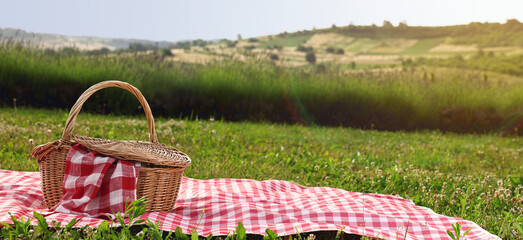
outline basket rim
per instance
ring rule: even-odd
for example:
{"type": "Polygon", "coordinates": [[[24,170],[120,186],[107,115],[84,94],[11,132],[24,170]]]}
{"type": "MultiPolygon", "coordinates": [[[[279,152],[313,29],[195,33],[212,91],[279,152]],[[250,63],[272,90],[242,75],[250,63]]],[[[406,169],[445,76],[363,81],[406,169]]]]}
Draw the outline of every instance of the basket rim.
{"type": "Polygon", "coordinates": [[[152,164],[157,166],[174,167],[184,168],[191,165],[191,160],[188,155],[181,151],[168,145],[156,142],[129,140],[112,140],[100,138],[74,135],[71,142],[72,144],[76,143],[105,155],[117,158],[123,160],[135,161],[152,164]]]}

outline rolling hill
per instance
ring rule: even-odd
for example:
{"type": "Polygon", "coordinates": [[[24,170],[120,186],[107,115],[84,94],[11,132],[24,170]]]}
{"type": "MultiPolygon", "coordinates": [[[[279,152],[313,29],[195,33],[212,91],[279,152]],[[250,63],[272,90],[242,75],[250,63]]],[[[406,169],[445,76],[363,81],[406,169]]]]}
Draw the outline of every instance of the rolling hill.
{"type": "Polygon", "coordinates": [[[153,49],[164,49],[165,60],[198,63],[205,63],[211,61],[221,61],[225,59],[235,59],[244,60],[250,58],[261,58],[270,59],[278,64],[288,66],[304,66],[308,64],[305,57],[308,52],[313,52],[317,63],[327,63],[339,65],[345,68],[372,68],[378,66],[390,66],[400,64],[402,59],[423,57],[428,58],[446,58],[459,55],[467,59],[481,51],[496,55],[510,55],[523,53],[523,24],[514,18],[502,23],[473,23],[462,25],[436,27],[408,26],[404,23],[394,26],[386,20],[382,26],[357,26],[353,25],[343,26],[334,26],[324,29],[307,30],[290,33],[285,32],[278,34],[245,39],[212,41],[199,40],[175,42],[158,42],[136,39],[113,39],[93,37],[74,37],[52,34],[32,33],[17,29],[0,29],[0,38],[34,43],[37,47],[58,49],[66,47],[74,47],[80,50],[92,50],[106,48],[110,51],[145,51],[153,49]]]}

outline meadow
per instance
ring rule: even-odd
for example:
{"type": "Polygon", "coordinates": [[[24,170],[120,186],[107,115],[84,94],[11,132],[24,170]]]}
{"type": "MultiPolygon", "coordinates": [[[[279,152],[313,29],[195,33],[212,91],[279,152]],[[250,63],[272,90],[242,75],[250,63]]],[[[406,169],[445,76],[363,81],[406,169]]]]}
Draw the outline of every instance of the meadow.
{"type": "MultiPolygon", "coordinates": [[[[100,81],[114,79],[126,81],[141,89],[158,116],[194,117],[223,119],[229,121],[255,121],[281,123],[298,123],[306,125],[341,126],[394,131],[403,130],[411,131],[427,129],[467,133],[482,133],[508,131],[518,126],[522,114],[523,96],[523,80],[519,75],[475,67],[471,69],[455,68],[441,60],[437,63],[425,64],[414,61],[403,66],[358,70],[348,70],[336,64],[319,64],[302,67],[284,67],[268,60],[268,56],[258,55],[241,61],[232,57],[203,64],[195,64],[171,61],[159,53],[126,53],[103,55],[87,55],[74,49],[50,50],[35,49],[4,41],[0,46],[0,106],[24,106],[67,109],[86,88],[100,81]]],[[[122,91],[110,89],[95,95],[86,107],[88,111],[100,113],[139,114],[138,102],[122,91]]],[[[510,57],[511,69],[517,68],[519,56],[510,57]]],[[[494,57],[489,62],[505,59],[494,57]]]]}
{"type": "MultiPolygon", "coordinates": [[[[392,194],[411,199],[418,205],[429,207],[438,213],[474,221],[487,230],[505,239],[521,239],[523,232],[517,230],[523,220],[523,165],[521,160],[523,143],[519,137],[505,138],[495,134],[476,135],[445,133],[437,131],[403,132],[392,132],[335,127],[305,126],[243,122],[226,122],[213,119],[203,119],[193,120],[161,117],[156,119],[156,128],[160,142],[176,147],[185,152],[192,158],[193,163],[186,171],[185,176],[201,179],[224,178],[277,179],[291,181],[307,186],[329,186],[357,192],[392,194]]],[[[60,138],[68,112],[63,110],[46,110],[26,108],[1,108],[0,116],[0,168],[23,171],[38,171],[37,161],[28,155],[34,146],[60,138]]],[[[89,114],[84,112],[79,115],[74,134],[114,139],[147,140],[147,128],[144,116],[122,116],[89,114]]]]}

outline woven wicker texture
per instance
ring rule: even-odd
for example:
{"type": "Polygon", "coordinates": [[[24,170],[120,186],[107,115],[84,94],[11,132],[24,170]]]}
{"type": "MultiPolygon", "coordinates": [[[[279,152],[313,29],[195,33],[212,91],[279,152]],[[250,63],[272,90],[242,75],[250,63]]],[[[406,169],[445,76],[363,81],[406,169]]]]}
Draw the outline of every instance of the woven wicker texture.
{"type": "Polygon", "coordinates": [[[82,136],[73,136],[73,140],[94,151],[120,159],[125,160],[138,161],[161,166],[182,167],[186,167],[191,164],[191,160],[185,153],[164,144],[138,141],[127,141],[109,140],[98,138],[94,138],[82,136]]]}
{"type": "Polygon", "coordinates": [[[46,206],[51,209],[58,203],[63,194],[62,188],[66,158],[70,148],[74,144],[79,143],[94,151],[120,159],[143,162],[137,182],[137,198],[147,198],[146,206],[147,212],[160,211],[171,211],[174,207],[185,167],[191,164],[190,158],[184,153],[174,148],[159,143],[154,126],[154,118],[147,102],[139,90],[130,84],[119,81],[105,81],[94,85],[85,91],[79,98],[71,109],[65,127],[64,132],[61,139],[34,148],[30,155],[38,159],[40,172],[42,180],[42,189],[46,206]],[[76,118],[84,102],[95,92],[106,87],[117,87],[127,90],[137,97],[143,108],[147,118],[150,142],[109,140],[78,136],[71,137],[76,118]]]}

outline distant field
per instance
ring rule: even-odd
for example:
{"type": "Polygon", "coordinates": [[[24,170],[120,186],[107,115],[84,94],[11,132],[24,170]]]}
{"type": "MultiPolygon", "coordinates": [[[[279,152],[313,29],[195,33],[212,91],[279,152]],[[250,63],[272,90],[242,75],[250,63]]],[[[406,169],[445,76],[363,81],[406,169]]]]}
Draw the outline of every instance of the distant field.
{"type": "Polygon", "coordinates": [[[477,46],[471,45],[463,45],[445,44],[441,44],[429,50],[429,52],[434,53],[451,53],[470,52],[477,52],[478,50],[477,46]]]}
{"type": "Polygon", "coordinates": [[[400,54],[411,55],[426,54],[431,49],[443,42],[443,39],[422,39],[424,40],[419,40],[416,44],[400,52],[400,54]]]}
{"type": "Polygon", "coordinates": [[[311,37],[306,43],[307,46],[310,46],[320,51],[324,51],[329,47],[345,49],[356,39],[332,33],[328,33],[326,34],[316,34],[311,37]]]}
{"type": "Polygon", "coordinates": [[[299,45],[303,44],[308,41],[311,37],[311,35],[304,35],[306,36],[286,37],[285,38],[279,37],[274,37],[271,39],[267,41],[260,44],[259,47],[265,48],[270,47],[278,46],[289,47],[296,47],[299,45]]]}
{"type": "Polygon", "coordinates": [[[357,26],[351,24],[347,26],[334,26],[330,28],[296,31],[244,39],[238,38],[234,40],[205,41],[200,39],[175,43],[125,39],[107,39],[91,37],[83,38],[46,34],[30,33],[17,29],[0,29],[0,38],[4,37],[3,41],[18,41],[29,42],[41,48],[50,48],[57,50],[66,47],[76,46],[79,50],[100,51],[101,46],[107,48],[103,51],[125,52],[127,47],[135,51],[143,48],[148,51],[171,48],[176,53],[168,59],[173,61],[203,64],[215,61],[228,61],[232,59],[243,61],[255,58],[263,58],[268,59],[272,55],[278,55],[278,59],[285,59],[281,61],[274,61],[275,64],[288,67],[302,67],[308,64],[296,49],[300,45],[312,46],[317,59],[316,63],[346,65],[357,64],[378,68],[400,63],[399,58],[417,57],[436,58],[447,58],[459,55],[466,57],[472,56],[479,51],[510,55],[517,54],[523,54],[523,24],[515,19],[509,19],[504,23],[471,23],[467,25],[436,27],[410,26],[405,25],[397,26],[357,26]],[[357,56],[375,56],[393,57],[397,60],[379,60],[371,62],[357,56]],[[344,53],[339,56],[333,56],[325,53],[327,48],[343,49],[344,53]]]}
{"type": "MultiPolygon", "coordinates": [[[[207,41],[200,40],[188,41],[184,44],[162,42],[158,43],[161,48],[176,48],[171,50],[174,56],[165,58],[172,61],[201,64],[205,64],[215,61],[228,61],[232,59],[242,61],[257,58],[269,59],[270,55],[276,55],[283,61],[272,61],[276,64],[287,67],[301,67],[308,65],[303,52],[297,51],[297,47],[301,45],[312,47],[315,54],[317,63],[330,64],[337,64],[344,68],[354,63],[359,64],[358,69],[371,67],[377,68],[400,64],[400,58],[412,57],[439,58],[447,58],[459,55],[466,57],[472,56],[480,50],[497,54],[505,54],[510,55],[523,53],[523,45],[518,43],[518,37],[523,31],[518,30],[521,24],[512,23],[509,24],[477,26],[473,24],[465,26],[452,26],[441,28],[414,27],[389,29],[380,27],[362,26],[343,27],[286,33],[235,40],[207,41]],[[333,48],[335,52],[341,49],[345,52],[337,56],[326,52],[327,48],[333,48]],[[480,35],[473,37],[466,34],[466,29],[472,29],[480,35]],[[514,25],[509,32],[499,30],[505,28],[510,24],[514,25]],[[492,29],[488,34],[482,30],[478,31],[483,27],[492,29]],[[383,56],[381,59],[374,56],[383,56]]],[[[67,44],[63,42],[49,42],[35,43],[41,48],[52,48],[59,50],[57,46],[68,47],[75,46],[73,41],[77,41],[76,46],[80,49],[96,52],[106,43],[117,44],[124,47],[131,44],[122,39],[75,38],[63,37],[68,40],[67,44]],[[89,39],[95,42],[89,46],[89,39]]],[[[151,53],[155,47],[149,41],[137,41],[151,53]]],[[[106,50],[123,51],[114,47],[110,47],[106,50]]]]}
{"type": "Polygon", "coordinates": [[[349,44],[348,50],[352,52],[364,52],[369,50],[375,47],[376,46],[376,42],[370,39],[362,39],[360,38],[356,40],[350,45],[349,44]]]}

